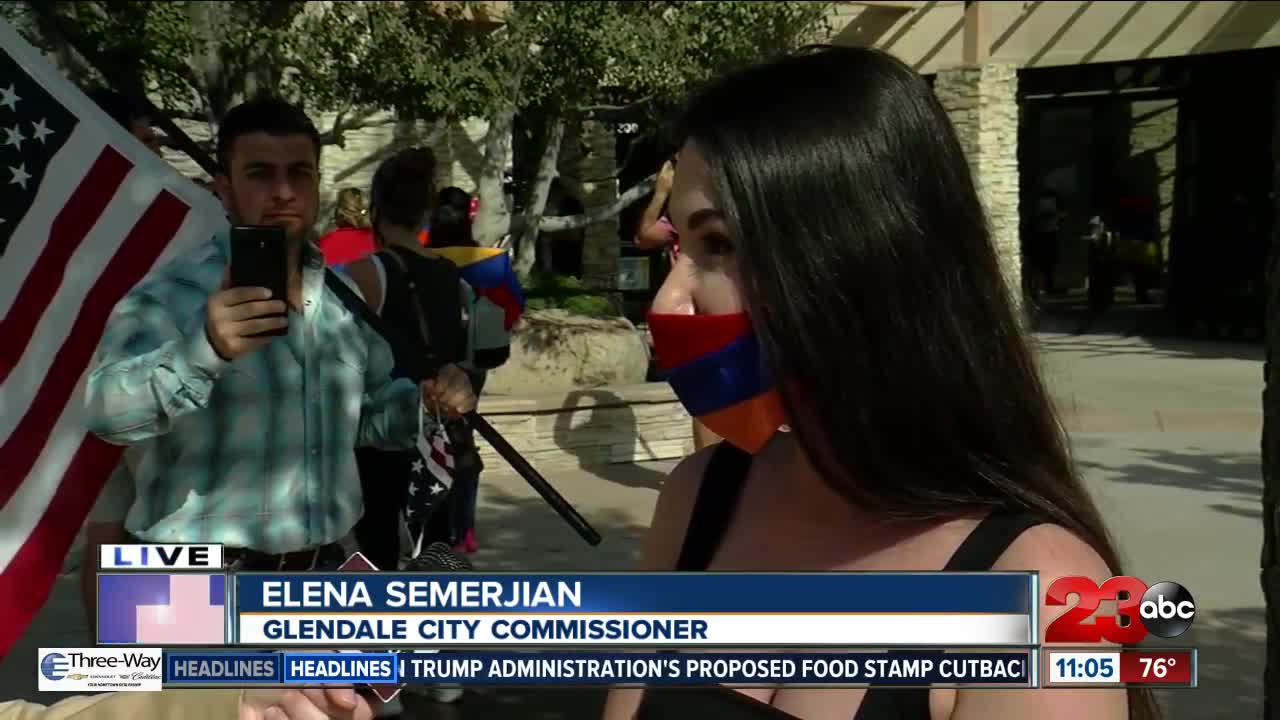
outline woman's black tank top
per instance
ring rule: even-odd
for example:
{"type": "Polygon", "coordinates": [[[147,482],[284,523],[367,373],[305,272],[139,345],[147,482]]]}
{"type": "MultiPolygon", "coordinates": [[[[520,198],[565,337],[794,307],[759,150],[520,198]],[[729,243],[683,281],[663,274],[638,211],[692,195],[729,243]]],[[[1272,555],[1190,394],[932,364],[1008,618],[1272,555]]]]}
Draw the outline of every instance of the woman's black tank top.
{"type": "MultiPolygon", "coordinates": [[[[699,490],[676,569],[683,571],[702,571],[708,568],[731,520],[746,480],[752,459],[751,455],[723,441],[714,450],[699,490]]],[[[960,545],[945,567],[946,571],[988,571],[1014,540],[1026,530],[1043,522],[1032,515],[996,511],[979,523],[960,545]]],[[[879,687],[868,690],[854,720],[930,720],[927,688],[897,689],[879,687]]]]}

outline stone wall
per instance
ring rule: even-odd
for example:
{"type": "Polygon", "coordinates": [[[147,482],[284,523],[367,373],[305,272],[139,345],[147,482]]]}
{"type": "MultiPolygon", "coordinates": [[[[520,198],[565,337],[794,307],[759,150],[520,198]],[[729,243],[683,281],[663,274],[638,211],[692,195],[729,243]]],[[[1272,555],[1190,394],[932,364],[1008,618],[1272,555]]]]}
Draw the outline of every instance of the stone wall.
{"type": "Polygon", "coordinates": [[[1152,186],[1159,204],[1160,240],[1163,257],[1168,257],[1170,230],[1173,216],[1175,183],[1177,164],[1178,105],[1176,100],[1154,100],[1150,101],[1136,101],[1129,104],[1128,158],[1133,171],[1143,186],[1152,186]]]}
{"type": "Polygon", "coordinates": [[[1021,304],[1021,260],[1019,206],[1017,70],[1011,64],[990,63],[938,71],[934,86],[936,94],[951,118],[968,159],[987,212],[993,240],[1005,278],[1015,302],[1021,304]]]}
{"type": "MultiPolygon", "coordinates": [[[[616,138],[610,126],[598,122],[589,121],[566,128],[559,164],[562,181],[568,190],[578,198],[587,209],[608,205],[618,197],[616,138]]],[[[619,220],[615,217],[605,222],[586,227],[583,251],[584,282],[589,288],[615,287],[620,250],[618,236],[619,220]]]]}
{"type": "Polygon", "coordinates": [[[644,335],[626,318],[593,318],[577,315],[561,309],[528,310],[521,318],[511,337],[511,356],[504,365],[488,373],[485,389],[499,395],[540,395],[608,385],[628,385],[645,382],[651,352],[644,335]]]}
{"type": "MultiPolygon", "coordinates": [[[[343,146],[327,145],[321,151],[321,206],[318,224],[323,231],[331,226],[332,208],[337,192],[345,187],[356,187],[368,192],[373,175],[381,161],[402,148],[425,145],[434,149],[438,161],[436,178],[437,188],[454,185],[473,193],[479,176],[483,153],[483,137],[487,129],[487,119],[475,118],[447,123],[400,122],[390,113],[380,113],[366,120],[361,127],[345,132],[343,146]]],[[[165,156],[182,174],[195,178],[207,177],[200,167],[184,154],[167,150],[165,156]]],[[[179,120],[179,126],[198,143],[210,139],[209,125],[179,120]]],[[[322,133],[333,127],[333,115],[325,114],[313,118],[322,133]]]]}
{"type": "MultiPolygon", "coordinates": [[[[693,451],[691,419],[666,383],[646,383],[632,386],[610,386],[537,396],[504,397],[485,394],[480,401],[479,410],[495,429],[538,470],[543,473],[560,468],[574,468],[685,457],[693,451]]],[[[480,451],[487,468],[494,471],[510,470],[508,464],[485,441],[479,440],[480,451]]]]}

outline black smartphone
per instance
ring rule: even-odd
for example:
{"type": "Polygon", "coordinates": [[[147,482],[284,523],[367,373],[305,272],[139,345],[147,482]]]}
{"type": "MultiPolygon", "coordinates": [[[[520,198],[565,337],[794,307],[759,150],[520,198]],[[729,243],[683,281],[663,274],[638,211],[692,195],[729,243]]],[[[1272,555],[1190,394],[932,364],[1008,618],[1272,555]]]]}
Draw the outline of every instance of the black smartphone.
{"type": "MultiPolygon", "coordinates": [[[[231,250],[230,281],[231,287],[263,287],[272,291],[272,298],[287,303],[287,248],[284,228],[276,226],[234,226],[231,231],[230,240],[231,250]]],[[[260,333],[256,336],[275,336],[287,334],[287,327],[260,333]]]]}

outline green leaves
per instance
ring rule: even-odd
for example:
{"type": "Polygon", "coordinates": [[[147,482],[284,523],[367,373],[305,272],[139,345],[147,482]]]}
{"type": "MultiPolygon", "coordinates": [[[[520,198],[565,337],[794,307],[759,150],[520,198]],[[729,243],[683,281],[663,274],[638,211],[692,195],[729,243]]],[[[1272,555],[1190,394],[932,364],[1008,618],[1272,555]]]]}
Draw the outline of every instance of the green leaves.
{"type": "Polygon", "coordinates": [[[343,72],[363,104],[383,103],[414,115],[454,118],[486,115],[500,107],[553,112],[568,116],[595,105],[670,101],[719,72],[790,49],[821,26],[830,9],[828,2],[702,2],[634,1],[562,2],[546,0],[518,0],[510,2],[501,26],[474,23],[468,19],[476,3],[444,3],[445,11],[431,11],[440,4],[414,2],[330,3],[314,21],[328,32],[365,23],[370,48],[365,67],[346,67],[343,72]]]}
{"type": "MultiPolygon", "coordinates": [[[[405,116],[429,119],[487,116],[503,108],[571,117],[592,106],[643,103],[656,108],[673,101],[693,86],[725,70],[787,50],[821,26],[830,9],[827,2],[676,2],[659,0],[579,2],[514,0],[500,22],[476,21],[485,17],[478,2],[360,1],[313,3],[276,0],[225,2],[206,1],[80,0],[53,3],[57,14],[80,41],[103,51],[112,66],[99,69],[116,84],[134,79],[162,97],[164,106],[178,117],[218,117],[238,100],[264,89],[293,98],[313,113],[361,108],[393,109],[405,116]]],[[[4,12],[49,49],[58,44],[55,30],[10,6],[4,12]]]]}

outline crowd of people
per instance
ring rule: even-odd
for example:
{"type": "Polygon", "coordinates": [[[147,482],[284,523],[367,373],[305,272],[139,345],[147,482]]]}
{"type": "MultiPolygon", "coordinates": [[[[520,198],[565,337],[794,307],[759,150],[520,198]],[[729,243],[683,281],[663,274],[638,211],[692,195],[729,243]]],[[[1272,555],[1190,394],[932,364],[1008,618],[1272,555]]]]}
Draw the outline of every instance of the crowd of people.
{"type": "MultiPolygon", "coordinates": [[[[691,97],[679,128],[679,150],[662,172],[640,241],[670,246],[673,265],[649,316],[657,353],[689,354],[671,343],[706,332],[737,337],[725,351],[689,358],[689,372],[671,382],[689,412],[722,437],[681,462],[664,481],[640,557],[644,571],[810,571],[1035,570],[1048,577],[1120,575],[1117,553],[1095,504],[1082,484],[1000,271],[981,203],[955,131],[927,82],[898,59],[868,48],[815,48],[729,74],[691,97]],[[753,401],[708,412],[708,397],[741,397],[743,387],[758,393],[753,401]]],[[[319,202],[319,136],[305,113],[283,101],[263,97],[231,109],[218,129],[216,190],[235,224],[273,224],[285,228],[290,259],[288,297],[226,285],[227,237],[216,237],[134,288],[113,312],[85,389],[93,433],[130,448],[124,465],[134,490],[121,530],[130,541],[220,543],[238,568],[305,571],[341,559],[340,541],[354,530],[362,545],[388,558],[399,552],[387,521],[360,522],[404,503],[400,487],[421,421],[449,434],[457,416],[474,407],[484,372],[461,353],[433,379],[415,383],[403,369],[411,364],[356,319],[324,281],[326,262],[344,266],[343,279],[388,323],[411,332],[416,325],[410,289],[439,242],[464,242],[457,205],[429,189],[435,161],[425,149],[402,152],[379,167],[365,200],[350,190],[338,202],[340,229],[317,245],[311,233],[319,202]]],[[[1147,690],[802,689],[783,686],[740,690],[797,718],[969,718],[1075,715],[1144,720],[1158,713],[1147,690]]],[[[619,720],[646,714],[644,689],[617,689],[609,696],[604,717],[619,720]]],[[[466,546],[470,520],[430,531],[466,546]]],[[[1045,627],[1063,608],[1040,607],[1045,627]]]]}

